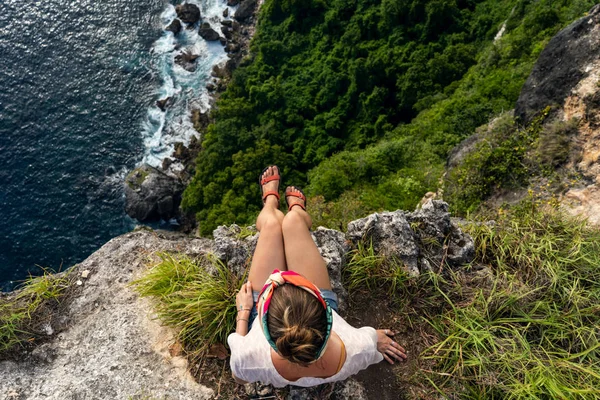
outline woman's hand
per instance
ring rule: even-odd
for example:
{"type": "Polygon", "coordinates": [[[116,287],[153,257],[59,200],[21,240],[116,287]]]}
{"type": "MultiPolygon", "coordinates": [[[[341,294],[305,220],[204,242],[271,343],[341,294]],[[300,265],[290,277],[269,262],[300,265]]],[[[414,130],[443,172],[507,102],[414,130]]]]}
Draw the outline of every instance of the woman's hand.
{"type": "Polygon", "coordinates": [[[238,311],[250,311],[253,305],[253,296],[251,283],[249,280],[247,283],[243,284],[240,290],[236,296],[236,308],[238,311]]]}
{"type": "Polygon", "coordinates": [[[407,359],[406,351],[404,348],[394,341],[392,340],[391,336],[395,336],[395,332],[388,329],[384,329],[380,330],[377,330],[377,349],[390,364],[394,364],[394,360],[403,361],[407,359]]]}

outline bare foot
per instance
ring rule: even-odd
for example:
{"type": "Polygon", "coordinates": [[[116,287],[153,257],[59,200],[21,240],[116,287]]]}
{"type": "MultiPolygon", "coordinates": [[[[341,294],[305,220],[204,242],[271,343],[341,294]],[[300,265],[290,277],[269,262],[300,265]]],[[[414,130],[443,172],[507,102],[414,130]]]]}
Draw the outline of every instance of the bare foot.
{"type": "MultiPolygon", "coordinates": [[[[279,204],[279,195],[274,193],[278,193],[280,179],[274,179],[267,182],[262,185],[262,192],[263,202],[266,206],[268,204],[272,206],[277,208],[279,204]]],[[[277,166],[269,166],[263,173],[260,177],[260,181],[267,180],[271,177],[280,176],[279,171],[277,166]]]]}

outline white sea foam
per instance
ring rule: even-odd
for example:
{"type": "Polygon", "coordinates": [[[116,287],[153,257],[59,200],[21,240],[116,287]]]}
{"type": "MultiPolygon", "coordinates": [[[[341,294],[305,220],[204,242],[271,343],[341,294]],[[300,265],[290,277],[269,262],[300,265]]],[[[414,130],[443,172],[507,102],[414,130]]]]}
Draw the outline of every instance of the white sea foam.
{"type": "MultiPolygon", "coordinates": [[[[219,42],[207,42],[199,36],[197,28],[188,29],[184,26],[177,37],[171,32],[164,31],[161,37],[156,40],[151,49],[153,57],[151,68],[160,76],[161,85],[156,91],[156,100],[172,97],[164,113],[155,103],[151,105],[141,127],[145,150],[141,162],[155,166],[159,166],[164,158],[168,157],[172,154],[175,142],[182,142],[187,145],[193,136],[197,135],[191,119],[192,109],[199,109],[204,112],[209,108],[209,96],[205,86],[210,77],[213,66],[226,60],[226,54],[219,42]],[[174,57],[186,51],[199,56],[196,62],[196,70],[191,72],[174,63],[174,57]]],[[[220,31],[220,20],[226,4],[224,0],[187,0],[187,3],[195,4],[200,8],[203,22],[208,22],[215,30],[220,31]]],[[[175,7],[169,3],[159,18],[164,27],[168,26],[176,16],[175,7]]]]}

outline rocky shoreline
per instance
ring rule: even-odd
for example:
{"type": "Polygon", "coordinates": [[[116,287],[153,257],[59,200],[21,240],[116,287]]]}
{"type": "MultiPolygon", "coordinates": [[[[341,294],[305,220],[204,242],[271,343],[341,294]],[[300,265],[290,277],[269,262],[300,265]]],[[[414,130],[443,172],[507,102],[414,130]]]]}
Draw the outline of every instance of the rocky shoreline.
{"type": "MultiPolygon", "coordinates": [[[[196,158],[201,148],[201,136],[211,122],[210,111],[204,112],[197,109],[192,109],[192,122],[199,136],[193,138],[187,146],[181,142],[176,143],[173,153],[162,161],[162,165],[156,168],[146,164],[139,166],[129,173],[125,179],[124,186],[126,201],[125,211],[131,217],[141,222],[169,221],[181,231],[190,233],[195,225],[194,215],[185,215],[180,209],[182,193],[194,174],[196,158]]],[[[223,45],[228,58],[226,62],[214,66],[206,88],[210,96],[210,108],[214,106],[220,94],[225,90],[233,72],[249,54],[249,44],[255,30],[256,14],[260,2],[256,0],[228,0],[220,21],[220,32],[212,28],[208,22],[202,20],[200,9],[195,4],[185,3],[176,6],[177,17],[165,29],[177,36],[184,29],[198,29],[199,35],[207,41],[218,41],[223,45]],[[233,13],[229,7],[237,7],[233,13]]],[[[195,70],[198,56],[190,51],[185,51],[175,57],[174,62],[189,71],[195,70]]],[[[176,100],[170,96],[157,100],[156,105],[163,113],[176,100]]]]}

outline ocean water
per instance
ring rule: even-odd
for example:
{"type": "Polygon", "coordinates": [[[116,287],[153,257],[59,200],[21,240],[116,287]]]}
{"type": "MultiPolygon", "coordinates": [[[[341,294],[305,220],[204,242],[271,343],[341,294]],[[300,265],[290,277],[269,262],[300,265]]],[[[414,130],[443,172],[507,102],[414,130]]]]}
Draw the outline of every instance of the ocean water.
{"type": "MultiPolygon", "coordinates": [[[[0,14],[0,289],[8,290],[30,273],[39,275],[41,268],[64,269],[83,260],[108,240],[133,228],[137,224],[124,213],[123,179],[130,170],[144,161],[156,166],[172,152],[175,141],[188,142],[195,133],[190,120],[192,108],[208,109],[208,96],[204,88],[213,65],[227,57],[219,43],[208,43],[199,37],[196,30],[186,30],[177,37],[163,29],[175,16],[175,2],[152,0],[86,0],[74,1],[54,0],[32,1],[3,0],[0,14]],[[197,70],[189,72],[173,63],[174,56],[187,49],[199,55],[197,70]],[[164,114],[156,106],[156,99],[172,95],[176,101],[164,114]]],[[[217,27],[226,2],[219,0],[189,0],[200,6],[204,20],[217,27]]]]}

